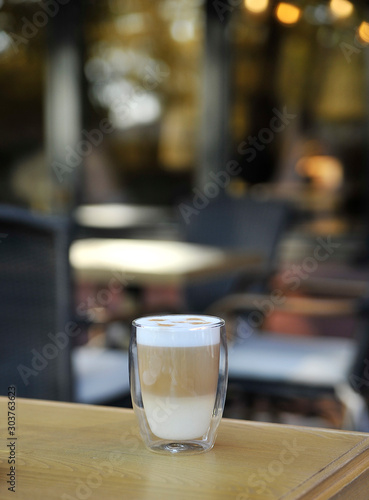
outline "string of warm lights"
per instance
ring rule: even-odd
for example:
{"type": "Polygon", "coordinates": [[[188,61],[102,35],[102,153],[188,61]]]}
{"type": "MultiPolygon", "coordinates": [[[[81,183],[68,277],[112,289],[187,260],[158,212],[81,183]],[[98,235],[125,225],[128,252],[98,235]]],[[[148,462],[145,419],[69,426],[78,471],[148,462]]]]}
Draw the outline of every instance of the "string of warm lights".
{"type": "MultiPolygon", "coordinates": [[[[286,1],[288,2],[278,2],[274,10],[274,15],[279,22],[284,25],[294,25],[300,20],[303,14],[303,9],[298,4],[286,1]]],[[[330,14],[332,20],[338,20],[348,18],[354,13],[354,6],[352,2],[348,0],[330,0],[328,7],[330,14]]],[[[247,11],[254,15],[258,15],[266,12],[269,8],[271,3],[270,0],[244,0],[244,5],[247,11]]],[[[369,39],[369,31],[365,25],[359,31],[360,38],[367,43],[369,39]]]]}

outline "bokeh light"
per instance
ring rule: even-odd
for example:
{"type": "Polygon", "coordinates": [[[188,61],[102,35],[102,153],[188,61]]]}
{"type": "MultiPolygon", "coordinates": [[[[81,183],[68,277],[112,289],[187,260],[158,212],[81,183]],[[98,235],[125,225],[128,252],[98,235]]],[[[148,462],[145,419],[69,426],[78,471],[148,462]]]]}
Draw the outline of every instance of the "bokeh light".
{"type": "Polygon", "coordinates": [[[358,36],[361,42],[366,43],[364,44],[369,44],[369,23],[363,21],[360,25],[357,31],[358,36]]]}
{"type": "Polygon", "coordinates": [[[269,0],[244,0],[244,4],[247,10],[254,14],[259,14],[266,11],[269,5],[269,0]]]}
{"type": "Polygon", "coordinates": [[[298,7],[289,3],[281,2],[277,6],[275,13],[277,18],[282,24],[291,25],[297,23],[301,16],[301,9],[298,7]]]}
{"type": "Polygon", "coordinates": [[[353,5],[350,1],[346,0],[331,0],[330,4],[330,8],[333,14],[336,18],[346,18],[350,16],[352,14],[353,10],[353,5]]]}

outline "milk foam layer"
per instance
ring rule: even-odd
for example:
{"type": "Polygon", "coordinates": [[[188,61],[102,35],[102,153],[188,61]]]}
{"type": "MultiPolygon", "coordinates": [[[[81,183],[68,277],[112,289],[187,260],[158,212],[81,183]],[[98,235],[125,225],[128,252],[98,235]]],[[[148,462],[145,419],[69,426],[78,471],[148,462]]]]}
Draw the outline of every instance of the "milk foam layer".
{"type": "Polygon", "coordinates": [[[216,344],[220,342],[220,327],[225,323],[220,318],[212,316],[200,315],[166,315],[164,316],[152,316],[139,318],[133,322],[137,329],[137,343],[145,345],[161,347],[190,347],[210,345],[216,344]]]}

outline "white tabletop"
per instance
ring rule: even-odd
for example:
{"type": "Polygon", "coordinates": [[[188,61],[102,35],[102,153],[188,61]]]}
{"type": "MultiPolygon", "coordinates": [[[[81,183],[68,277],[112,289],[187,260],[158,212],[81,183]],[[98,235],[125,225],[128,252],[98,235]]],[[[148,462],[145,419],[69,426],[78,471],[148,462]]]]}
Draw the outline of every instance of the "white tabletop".
{"type": "Polygon", "coordinates": [[[105,281],[111,278],[114,272],[124,273],[126,279],[136,283],[146,284],[151,283],[182,283],[189,280],[203,279],[229,273],[233,271],[243,271],[253,269],[261,262],[261,254],[253,253],[229,252],[221,249],[175,241],[119,239],[85,239],[76,241],[71,245],[70,254],[71,265],[77,277],[91,281],[105,281]]]}
{"type": "Polygon", "coordinates": [[[292,383],[306,385],[313,387],[336,387],[345,384],[357,354],[357,343],[352,339],[341,338],[307,337],[264,333],[262,334],[254,334],[242,341],[240,340],[229,348],[229,377],[235,378],[287,384],[292,383]]]}
{"type": "Polygon", "coordinates": [[[77,223],[85,227],[89,227],[106,229],[140,227],[138,226],[148,225],[162,221],[168,221],[170,218],[170,208],[161,206],[147,206],[127,204],[120,204],[81,205],[74,211],[74,217],[77,223]]]}

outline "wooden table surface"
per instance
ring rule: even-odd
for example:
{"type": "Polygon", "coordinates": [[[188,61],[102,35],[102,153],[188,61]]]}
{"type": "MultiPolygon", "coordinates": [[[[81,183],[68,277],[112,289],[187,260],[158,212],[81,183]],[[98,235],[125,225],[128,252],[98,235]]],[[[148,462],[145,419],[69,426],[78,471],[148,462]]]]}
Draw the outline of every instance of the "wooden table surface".
{"type": "Polygon", "coordinates": [[[232,272],[255,271],[262,262],[262,257],[259,252],[232,252],[219,248],[187,243],[176,241],[129,239],[112,239],[97,238],[80,240],[73,242],[70,249],[70,263],[77,278],[98,282],[110,280],[115,272],[123,273],[124,278],[132,283],[143,284],[181,284],[185,282],[212,278],[232,272]]]}
{"type": "Polygon", "coordinates": [[[369,496],[368,488],[369,470],[369,434],[335,431],[223,419],[214,450],[195,456],[162,456],[146,450],[138,434],[138,429],[133,411],[124,409],[18,399],[16,409],[16,439],[9,437],[7,426],[7,398],[0,397],[0,498],[36,500],[139,499],[244,500],[305,499],[367,500],[369,496]],[[7,444],[15,440],[16,465],[15,494],[7,490],[6,478],[9,471],[7,444]]]}

